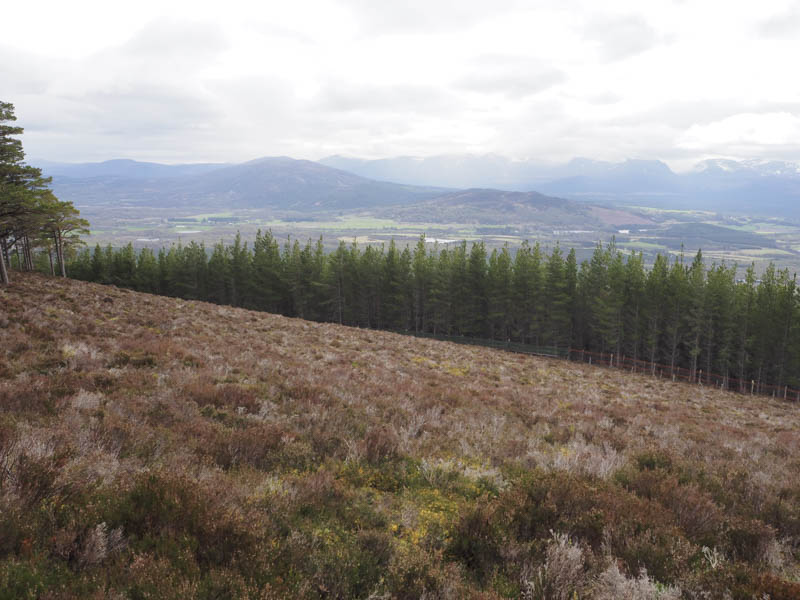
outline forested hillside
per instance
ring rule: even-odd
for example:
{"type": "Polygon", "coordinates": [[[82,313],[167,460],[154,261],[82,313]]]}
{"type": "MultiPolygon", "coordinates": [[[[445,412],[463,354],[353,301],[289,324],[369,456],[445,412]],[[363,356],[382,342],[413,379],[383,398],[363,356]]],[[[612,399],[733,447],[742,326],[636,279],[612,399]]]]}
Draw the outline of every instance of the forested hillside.
{"type": "Polygon", "coordinates": [[[799,597],[800,485],[800,414],[796,405],[580,364],[296,319],[33,274],[20,274],[0,292],[0,598],[179,599],[247,598],[530,599],[666,600],[711,598],[793,600],[799,597]]]}
{"type": "Polygon", "coordinates": [[[72,277],[167,295],[215,302],[317,320],[371,328],[465,336],[516,342],[547,348],[550,353],[563,354],[569,349],[611,354],[649,363],[653,371],[670,374],[678,368],[688,370],[688,379],[710,382],[727,387],[800,386],[800,345],[797,340],[800,311],[795,276],[770,266],[758,280],[752,266],[737,278],[736,266],[705,263],[700,252],[693,258],[658,256],[651,268],[646,268],[641,254],[624,254],[612,244],[597,247],[591,259],[578,265],[574,251],[567,253],[557,246],[549,254],[536,245],[523,245],[514,255],[508,247],[489,252],[482,243],[430,247],[421,238],[415,247],[339,245],[335,252],[325,254],[322,243],[287,243],[282,247],[269,232],[258,235],[251,246],[237,238],[233,245],[216,244],[210,252],[202,245],[175,246],[160,251],[102,248],[84,251],[70,267],[72,277]]]}

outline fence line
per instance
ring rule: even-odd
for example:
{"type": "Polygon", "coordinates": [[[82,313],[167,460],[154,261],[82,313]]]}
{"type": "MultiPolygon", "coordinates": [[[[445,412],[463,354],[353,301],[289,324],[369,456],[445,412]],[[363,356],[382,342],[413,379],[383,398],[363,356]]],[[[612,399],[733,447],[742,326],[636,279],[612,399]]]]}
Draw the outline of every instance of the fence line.
{"type": "Polygon", "coordinates": [[[429,339],[433,339],[467,345],[479,346],[503,350],[515,353],[540,356],[554,358],[568,359],[570,350],[566,347],[538,346],[517,342],[505,341],[465,336],[459,336],[400,330],[391,330],[395,333],[429,339]]]}
{"type": "Polygon", "coordinates": [[[569,349],[569,360],[584,362],[596,365],[617,368],[633,372],[644,373],[659,377],[701,385],[712,386],[724,390],[753,395],[767,395],[787,400],[800,401],[800,389],[791,388],[787,385],[768,384],[754,379],[747,380],[721,374],[705,372],[700,368],[695,371],[682,367],[630,358],[613,353],[601,353],[575,349],[569,349]]]}
{"type": "Polygon", "coordinates": [[[404,331],[395,331],[395,333],[468,345],[487,347],[516,353],[562,359],[610,368],[616,368],[663,378],[717,388],[724,390],[753,395],[765,395],[792,401],[800,402],[800,389],[792,388],[787,385],[775,385],[752,379],[746,380],[726,375],[710,373],[698,368],[695,372],[688,368],[636,359],[613,353],[594,352],[581,349],[538,346],[524,343],[463,336],[444,335],[424,332],[404,331]]]}

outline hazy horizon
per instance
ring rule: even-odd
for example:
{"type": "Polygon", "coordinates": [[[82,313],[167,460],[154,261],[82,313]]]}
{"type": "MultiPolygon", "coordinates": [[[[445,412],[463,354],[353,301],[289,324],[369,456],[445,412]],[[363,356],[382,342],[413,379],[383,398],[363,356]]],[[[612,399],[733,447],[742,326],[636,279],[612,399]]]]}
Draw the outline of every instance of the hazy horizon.
{"type": "Polygon", "coordinates": [[[617,162],[629,158],[662,161],[679,173],[707,158],[800,161],[800,81],[791,75],[800,44],[800,3],[772,0],[744,6],[713,1],[640,3],[620,0],[597,5],[586,0],[489,3],[451,0],[372,3],[361,0],[316,0],[261,5],[233,1],[220,13],[219,5],[145,0],[134,5],[109,5],[89,0],[64,5],[46,0],[8,6],[9,29],[0,45],[2,100],[14,103],[28,156],[51,161],[92,162],[119,157],[165,163],[240,162],[261,156],[285,156],[313,160],[338,155],[368,158],[494,153],[514,159],[554,164],[578,157],[617,162]]]}
{"type": "Polygon", "coordinates": [[[326,160],[339,158],[343,159],[370,162],[401,160],[422,161],[441,159],[453,159],[470,158],[474,159],[491,158],[506,160],[515,165],[528,165],[544,169],[564,167],[576,161],[588,161],[618,165],[630,162],[659,162],[665,165],[674,173],[679,175],[691,173],[705,162],[730,160],[742,164],[764,164],[768,162],[785,162],[797,166],[800,174],[800,161],[788,160],[788,161],[753,158],[747,159],[733,159],[722,157],[705,158],[692,163],[682,163],[680,168],[675,168],[666,160],[655,158],[626,157],[619,160],[606,161],[585,156],[575,156],[562,161],[551,161],[515,158],[492,152],[485,153],[449,153],[424,156],[401,155],[372,158],[347,154],[333,154],[314,159],[284,155],[268,155],[256,156],[239,161],[177,161],[143,160],[127,156],[116,156],[85,161],[75,160],[54,160],[42,157],[26,157],[26,162],[34,166],[41,164],[62,164],[67,165],[100,164],[118,161],[129,161],[170,166],[184,166],[213,164],[222,166],[239,164],[273,158],[288,158],[294,160],[307,160],[324,164],[326,160]]]}

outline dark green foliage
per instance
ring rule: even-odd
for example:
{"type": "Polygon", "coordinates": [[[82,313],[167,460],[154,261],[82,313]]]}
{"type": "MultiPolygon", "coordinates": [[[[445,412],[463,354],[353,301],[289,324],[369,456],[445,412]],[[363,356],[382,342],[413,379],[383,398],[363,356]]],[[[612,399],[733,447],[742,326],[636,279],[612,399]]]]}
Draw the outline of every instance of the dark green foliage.
{"type": "Polygon", "coordinates": [[[322,242],[288,240],[282,250],[270,232],[258,233],[252,248],[237,235],[232,247],[217,242],[209,253],[202,244],[176,245],[160,251],[157,257],[148,249],[136,253],[130,245],[120,249],[94,247],[79,254],[69,268],[76,278],[134,288],[143,291],[269,311],[302,318],[372,328],[530,344],[558,355],[568,350],[602,353],[606,362],[626,358],[645,362],[652,373],[666,375],[680,372],[683,379],[759,392],[767,385],[800,386],[800,345],[795,342],[800,311],[795,277],[770,265],[759,282],[752,266],[738,283],[735,266],[706,265],[700,251],[689,265],[682,256],[672,260],[660,254],[648,271],[641,254],[624,255],[614,244],[598,245],[591,259],[578,266],[573,249],[565,256],[558,244],[549,254],[525,243],[513,254],[507,246],[488,254],[483,243],[427,248],[423,236],[414,249],[397,247],[393,240],[388,247],[340,244],[334,252],[325,255],[322,242]]]}
{"type": "Polygon", "coordinates": [[[25,164],[25,156],[21,141],[15,137],[23,133],[24,128],[8,125],[16,119],[13,104],[0,101],[0,284],[10,283],[9,269],[12,265],[21,270],[32,271],[38,267],[55,275],[57,265],[60,276],[66,277],[66,254],[72,251],[74,246],[82,244],[78,236],[82,233],[88,233],[88,222],[78,217],[79,212],[71,202],[60,202],[48,188],[51,179],[42,177],[40,169],[25,164]],[[34,256],[34,248],[41,248],[40,256],[34,256]],[[15,264],[11,260],[11,250],[15,251],[15,264]],[[47,262],[40,259],[47,255],[47,262]]]}

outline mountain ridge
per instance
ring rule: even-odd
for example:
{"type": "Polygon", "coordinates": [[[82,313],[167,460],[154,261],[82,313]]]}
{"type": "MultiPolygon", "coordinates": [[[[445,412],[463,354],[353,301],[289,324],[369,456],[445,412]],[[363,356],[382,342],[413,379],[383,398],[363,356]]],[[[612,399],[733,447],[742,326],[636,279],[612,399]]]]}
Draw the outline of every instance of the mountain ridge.
{"type": "Polygon", "coordinates": [[[723,212],[755,213],[770,216],[800,218],[800,165],[785,161],[712,159],[698,163],[692,171],[676,173],[661,160],[628,159],[617,163],[577,157],[564,164],[548,164],[531,161],[515,161],[495,155],[484,157],[478,155],[444,156],[421,158],[406,157],[379,159],[374,161],[337,156],[326,157],[318,162],[347,169],[354,173],[377,178],[390,177],[395,181],[408,183],[443,184],[459,188],[492,187],[514,191],[533,191],[583,201],[646,206],[656,208],[693,209],[723,212]]]}
{"type": "Polygon", "coordinates": [[[610,219],[598,219],[590,204],[535,192],[521,192],[492,188],[457,190],[445,187],[421,186],[370,179],[354,173],[316,162],[282,156],[259,158],[235,165],[202,165],[193,170],[181,165],[140,164],[126,160],[82,165],[74,168],[72,172],[91,176],[86,177],[54,176],[53,187],[57,196],[93,211],[119,208],[206,212],[225,210],[261,211],[280,218],[307,219],[364,211],[376,216],[416,222],[460,222],[493,225],[513,225],[530,224],[571,228],[604,227],[618,223],[642,223],[636,215],[617,215],[610,219]]]}

